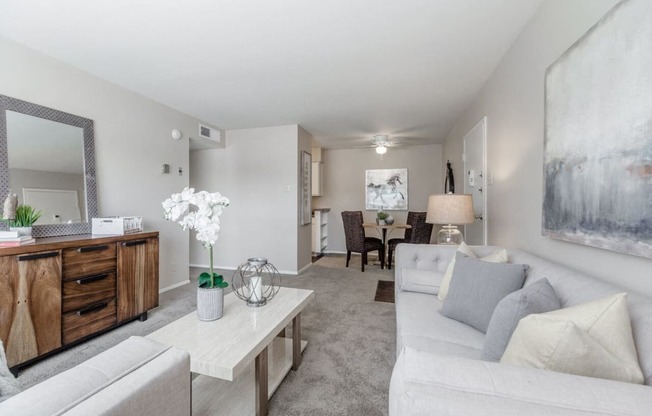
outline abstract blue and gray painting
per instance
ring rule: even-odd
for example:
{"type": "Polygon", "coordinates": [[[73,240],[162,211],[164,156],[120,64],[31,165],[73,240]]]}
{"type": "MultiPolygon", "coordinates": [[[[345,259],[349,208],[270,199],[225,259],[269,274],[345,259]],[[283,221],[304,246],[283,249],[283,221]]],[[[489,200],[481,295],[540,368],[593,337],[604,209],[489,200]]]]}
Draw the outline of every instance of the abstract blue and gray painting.
{"type": "Polygon", "coordinates": [[[554,238],[652,258],[652,70],[652,18],[652,7],[647,1],[630,1],[619,4],[550,67],[546,74],[543,234],[554,238]]]}

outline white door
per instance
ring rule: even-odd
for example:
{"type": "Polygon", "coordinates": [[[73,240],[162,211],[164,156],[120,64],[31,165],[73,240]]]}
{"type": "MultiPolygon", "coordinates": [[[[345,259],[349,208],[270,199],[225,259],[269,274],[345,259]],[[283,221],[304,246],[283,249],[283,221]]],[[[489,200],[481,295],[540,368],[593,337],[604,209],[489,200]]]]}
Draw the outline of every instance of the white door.
{"type": "Polygon", "coordinates": [[[66,223],[70,222],[75,223],[80,222],[81,218],[78,194],[76,190],[66,190],[23,188],[23,195],[25,204],[33,206],[42,213],[41,218],[35,223],[36,225],[47,224],[66,223]]]}
{"type": "Polygon", "coordinates": [[[487,217],[486,200],[487,196],[486,181],[487,174],[486,163],[486,137],[487,121],[485,116],[470,130],[464,138],[464,153],[463,157],[464,165],[464,193],[473,195],[473,202],[476,219],[474,223],[465,226],[464,241],[470,245],[487,245],[487,217]]]}

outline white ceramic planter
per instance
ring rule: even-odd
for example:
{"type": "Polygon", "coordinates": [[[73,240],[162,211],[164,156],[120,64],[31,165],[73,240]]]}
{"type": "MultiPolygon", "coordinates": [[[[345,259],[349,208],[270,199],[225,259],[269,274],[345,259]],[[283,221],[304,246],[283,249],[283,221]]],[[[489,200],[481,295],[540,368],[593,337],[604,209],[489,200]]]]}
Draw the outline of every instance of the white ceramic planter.
{"type": "Polygon", "coordinates": [[[212,321],[221,318],[223,314],[224,296],[224,292],[223,288],[198,288],[197,297],[197,311],[198,319],[202,321],[212,321]]]}

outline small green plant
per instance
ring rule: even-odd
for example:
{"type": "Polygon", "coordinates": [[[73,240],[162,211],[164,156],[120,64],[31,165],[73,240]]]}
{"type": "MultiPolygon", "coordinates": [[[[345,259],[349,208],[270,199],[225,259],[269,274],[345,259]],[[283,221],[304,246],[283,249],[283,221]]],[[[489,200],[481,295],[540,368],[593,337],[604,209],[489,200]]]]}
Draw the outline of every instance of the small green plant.
{"type": "Polygon", "coordinates": [[[389,214],[383,211],[378,211],[377,216],[378,219],[380,220],[384,220],[388,218],[389,214]]]}
{"type": "Polygon", "coordinates": [[[28,205],[21,205],[16,208],[16,212],[15,219],[11,220],[10,225],[12,227],[30,227],[41,217],[42,213],[41,211],[38,211],[34,208],[28,205]]]}
{"type": "Polygon", "coordinates": [[[207,272],[204,272],[199,275],[199,279],[198,283],[200,288],[226,288],[229,284],[223,280],[223,276],[213,272],[213,278],[211,278],[211,274],[207,272]]]}

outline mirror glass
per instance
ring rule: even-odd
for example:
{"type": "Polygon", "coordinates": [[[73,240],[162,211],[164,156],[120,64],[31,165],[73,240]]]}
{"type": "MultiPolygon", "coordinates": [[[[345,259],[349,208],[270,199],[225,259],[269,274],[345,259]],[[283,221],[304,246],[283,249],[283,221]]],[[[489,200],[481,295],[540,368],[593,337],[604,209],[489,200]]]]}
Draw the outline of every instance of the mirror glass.
{"type": "Polygon", "coordinates": [[[8,164],[9,170],[9,187],[18,197],[19,202],[29,205],[43,213],[36,225],[57,224],[73,224],[87,221],[84,167],[84,133],[83,128],[8,110],[6,111],[8,164]]]}

